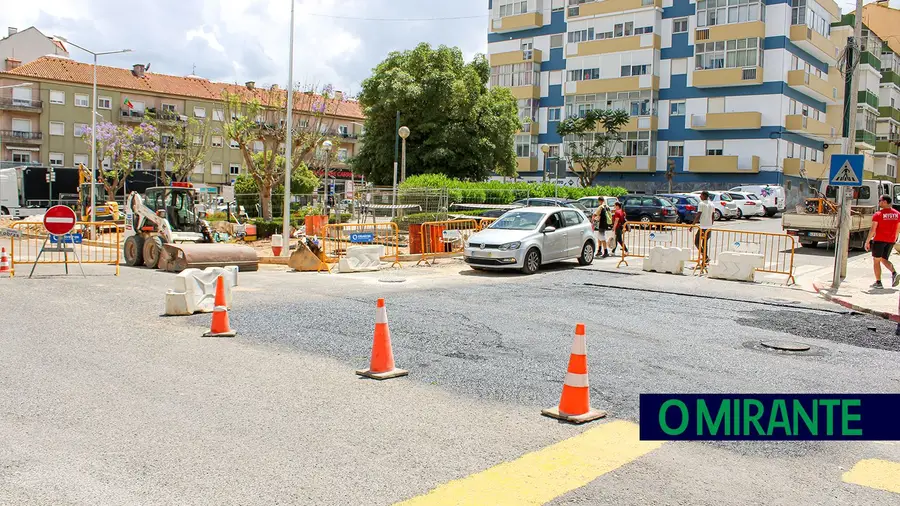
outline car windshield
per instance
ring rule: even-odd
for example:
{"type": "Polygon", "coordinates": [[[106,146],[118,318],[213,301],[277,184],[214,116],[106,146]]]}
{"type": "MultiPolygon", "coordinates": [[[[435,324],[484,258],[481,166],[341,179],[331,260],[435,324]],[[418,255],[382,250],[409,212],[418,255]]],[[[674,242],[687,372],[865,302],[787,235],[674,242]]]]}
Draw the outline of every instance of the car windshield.
{"type": "Polygon", "coordinates": [[[491,225],[489,229],[512,230],[531,230],[536,228],[544,216],[542,213],[534,212],[511,211],[505,214],[491,225]]]}
{"type": "Polygon", "coordinates": [[[687,200],[689,204],[697,206],[699,205],[699,201],[697,198],[691,197],[686,197],[686,201],[687,200]]]}

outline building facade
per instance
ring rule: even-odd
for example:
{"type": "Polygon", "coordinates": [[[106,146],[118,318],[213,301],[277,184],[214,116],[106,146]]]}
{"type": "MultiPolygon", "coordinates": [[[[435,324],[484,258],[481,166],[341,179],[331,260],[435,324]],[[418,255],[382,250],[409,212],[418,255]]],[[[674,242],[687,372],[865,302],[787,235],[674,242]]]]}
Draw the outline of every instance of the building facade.
{"type": "Polygon", "coordinates": [[[651,192],[669,188],[665,170],[674,166],[674,187],[682,191],[704,188],[726,188],[739,184],[781,184],[799,195],[805,179],[826,178],[829,155],[840,150],[844,81],[838,66],[843,35],[833,33],[832,24],[841,20],[841,12],[834,0],[489,0],[490,20],[488,39],[493,85],[509,86],[519,100],[520,116],[529,123],[516,138],[520,175],[526,179],[541,179],[543,166],[566,153],[565,141],[555,131],[560,120],[594,108],[622,108],[631,115],[621,148],[622,164],[604,170],[594,183],[624,186],[630,190],[651,192]],[[540,146],[550,146],[546,161],[540,146]]]}
{"type": "Polygon", "coordinates": [[[31,62],[43,56],[50,55],[69,57],[69,52],[62,41],[45,35],[34,26],[21,31],[14,27],[9,27],[7,36],[0,40],[0,70],[10,70],[22,64],[31,62]]]}
{"type": "MultiPolygon", "coordinates": [[[[37,165],[55,167],[72,167],[90,164],[90,146],[81,137],[82,131],[91,125],[91,102],[93,66],[59,57],[43,57],[0,75],[0,87],[27,83],[31,85],[0,90],[0,166],[37,165]]],[[[223,134],[225,107],[222,99],[224,92],[263,96],[268,90],[260,90],[251,82],[244,86],[213,82],[196,76],[181,77],[147,72],[142,64],[130,69],[98,66],[97,121],[138,125],[149,111],[208,120],[210,125],[210,147],[205,160],[195,168],[190,178],[193,182],[214,187],[231,184],[238,174],[246,171],[245,163],[238,146],[223,134]]],[[[356,154],[364,117],[358,103],[351,100],[340,100],[328,125],[334,135],[343,141],[336,146],[338,161],[330,167],[337,173],[342,173],[348,159],[356,154]]],[[[161,171],[161,167],[148,164],[135,168],[141,171],[161,171]]],[[[298,120],[301,124],[309,111],[297,110],[298,120]]]]}

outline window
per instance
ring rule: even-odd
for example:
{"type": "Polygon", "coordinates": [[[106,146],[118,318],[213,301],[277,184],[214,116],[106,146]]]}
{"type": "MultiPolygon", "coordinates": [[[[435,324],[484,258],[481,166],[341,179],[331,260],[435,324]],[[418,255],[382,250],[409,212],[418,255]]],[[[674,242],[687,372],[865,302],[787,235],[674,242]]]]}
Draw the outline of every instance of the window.
{"type": "Polygon", "coordinates": [[[707,108],[707,113],[712,114],[725,112],[725,97],[712,97],[708,99],[707,108]]]}
{"type": "Polygon", "coordinates": [[[232,175],[239,175],[240,173],[240,168],[241,168],[239,164],[231,164],[229,168],[231,176],[232,175]]]}
{"type": "Polygon", "coordinates": [[[644,27],[638,27],[634,29],[634,35],[648,34],[653,33],[653,27],[651,26],[648,26],[644,27]]]}
{"type": "Polygon", "coordinates": [[[563,47],[565,40],[563,34],[554,34],[556,35],[551,35],[550,40],[550,47],[551,49],[563,47]]]}
{"type": "Polygon", "coordinates": [[[697,26],[701,27],[756,21],[764,19],[764,6],[760,0],[698,0],[696,5],[697,21],[697,26]]]}
{"type": "Polygon", "coordinates": [[[791,25],[806,25],[813,30],[826,37],[830,37],[830,21],[826,19],[808,7],[807,0],[791,0],[791,25]]]}
{"type": "Polygon", "coordinates": [[[64,154],[60,153],[49,153],[49,164],[52,166],[64,166],[64,154]]]}
{"type": "Polygon", "coordinates": [[[214,175],[222,175],[223,173],[223,164],[213,163],[211,166],[211,174],[214,175]]]}
{"type": "Polygon", "coordinates": [[[672,141],[668,143],[668,157],[684,157],[684,145],[683,141],[677,142],[672,141]]]}
{"type": "Polygon", "coordinates": [[[19,163],[26,164],[31,163],[31,154],[27,152],[13,151],[12,154],[12,161],[15,163],[19,163]]]}
{"type": "Polygon", "coordinates": [[[343,136],[345,137],[349,135],[349,131],[348,126],[344,125],[339,125],[338,128],[338,133],[343,136]]]}
{"type": "Polygon", "coordinates": [[[218,109],[214,109],[213,112],[213,120],[218,121],[224,121],[224,110],[218,109]]]}
{"type": "Polygon", "coordinates": [[[50,90],[50,103],[52,104],[65,105],[65,93],[61,91],[56,91],[50,90]]]}
{"type": "Polygon", "coordinates": [[[175,138],[173,135],[169,134],[162,134],[161,137],[161,146],[163,147],[167,147],[171,146],[174,147],[175,143],[175,138]]]}
{"type": "Polygon", "coordinates": [[[511,16],[513,15],[524,14],[528,12],[528,2],[525,0],[499,0],[498,12],[500,17],[511,16]]]}
{"type": "Polygon", "coordinates": [[[548,153],[547,156],[549,158],[559,158],[560,154],[560,146],[558,145],[551,145],[548,153]]]}
{"type": "Polygon", "coordinates": [[[172,113],[176,113],[176,106],[173,104],[162,103],[161,108],[163,112],[172,113]]]}
{"type": "Polygon", "coordinates": [[[99,98],[98,96],[97,108],[102,109],[111,109],[111,97],[107,97],[101,96],[99,98]]]}
{"type": "Polygon", "coordinates": [[[607,109],[622,110],[633,116],[642,116],[655,115],[659,95],[648,90],[643,91],[616,92],[569,96],[565,97],[566,109],[566,117],[584,117],[587,111],[595,109],[607,109]]]}
{"type": "Polygon", "coordinates": [[[101,165],[104,170],[109,170],[111,167],[111,161],[110,157],[107,157],[102,160],[101,165]]]}
{"type": "Polygon", "coordinates": [[[12,118],[12,130],[15,132],[24,132],[26,133],[31,132],[31,121],[26,119],[12,118]]]}
{"type": "Polygon", "coordinates": [[[65,135],[65,123],[61,122],[57,122],[51,121],[49,124],[50,131],[50,135],[55,136],[61,136],[65,135]]]}
{"type": "Polygon", "coordinates": [[[711,140],[706,142],[706,156],[723,156],[724,141],[720,140],[711,141],[711,140]]]}
{"type": "Polygon", "coordinates": [[[258,140],[253,142],[253,151],[258,153],[264,151],[264,143],[258,140]]]}
{"type": "Polygon", "coordinates": [[[223,137],[221,136],[212,136],[211,139],[212,147],[222,147],[223,145],[223,137]]]}
{"type": "Polygon", "coordinates": [[[240,146],[239,146],[238,142],[232,139],[230,141],[230,148],[233,149],[239,149],[240,146]]]}
{"type": "Polygon", "coordinates": [[[673,34],[678,33],[684,33],[688,31],[689,22],[688,24],[688,18],[677,18],[673,20],[673,34]]]}
{"type": "Polygon", "coordinates": [[[683,75],[687,73],[688,58],[678,58],[671,60],[671,75],[683,75]]]}
{"type": "Polygon", "coordinates": [[[579,30],[571,32],[568,32],[568,43],[577,43],[586,41],[590,41],[594,40],[595,36],[593,27],[582,30],[579,30]]]}
{"type": "Polygon", "coordinates": [[[338,161],[342,162],[346,162],[346,161],[348,157],[348,150],[345,148],[340,148],[338,151],[338,155],[337,157],[338,161]]]}
{"type": "Polygon", "coordinates": [[[74,123],[73,133],[74,137],[80,137],[84,135],[89,129],[89,125],[82,123],[74,123]]]}
{"type": "Polygon", "coordinates": [[[205,118],[206,116],[206,109],[202,107],[197,107],[196,105],[193,109],[193,111],[194,117],[201,118],[205,118]]]}
{"type": "Polygon", "coordinates": [[[204,165],[203,163],[199,163],[197,164],[196,164],[193,170],[193,173],[198,174],[203,174],[205,169],[204,165]]]}
{"type": "Polygon", "coordinates": [[[887,164],[886,168],[887,174],[889,177],[896,178],[896,166],[891,164],[887,164]]]}
{"type": "Polygon", "coordinates": [[[77,107],[90,107],[90,100],[88,95],[84,94],[74,94],[74,105],[77,107]]]}
{"type": "Polygon", "coordinates": [[[556,122],[561,121],[561,112],[562,110],[559,106],[554,108],[548,108],[548,122],[556,122]]]}
{"type": "Polygon", "coordinates": [[[600,68],[593,68],[592,69],[572,70],[568,71],[567,76],[567,81],[572,81],[593,80],[600,79],[600,68]]]}
{"type": "Polygon", "coordinates": [[[520,86],[535,86],[539,85],[540,65],[530,62],[520,63],[496,66],[491,68],[491,86],[515,87],[520,86]]]}
{"type": "Polygon", "coordinates": [[[536,155],[537,147],[537,138],[530,135],[517,135],[515,139],[516,147],[516,156],[522,158],[532,157],[536,155]]]}
{"type": "Polygon", "coordinates": [[[621,67],[621,76],[624,77],[646,75],[649,69],[649,65],[626,65],[621,67]]]}
{"type": "Polygon", "coordinates": [[[88,166],[89,161],[87,160],[89,159],[88,155],[84,154],[75,154],[73,160],[74,166],[78,167],[79,163],[81,165],[88,166]]]}
{"type": "Polygon", "coordinates": [[[720,69],[725,68],[737,68],[762,66],[762,39],[756,38],[700,43],[695,44],[695,60],[696,70],[720,69]]]}
{"type": "Polygon", "coordinates": [[[142,167],[143,162],[140,160],[138,160],[131,163],[131,168],[134,170],[139,171],[143,169],[143,165],[142,167]]]}
{"type": "Polygon", "coordinates": [[[622,156],[646,156],[650,155],[650,131],[641,131],[639,132],[629,132],[623,135],[624,152],[622,156]]]}
{"type": "Polygon", "coordinates": [[[201,145],[202,143],[202,139],[200,135],[194,135],[193,138],[193,144],[196,145],[201,145]]]}
{"type": "Polygon", "coordinates": [[[685,101],[671,101],[670,104],[670,116],[685,116],[685,111],[686,105],[685,101]]]}

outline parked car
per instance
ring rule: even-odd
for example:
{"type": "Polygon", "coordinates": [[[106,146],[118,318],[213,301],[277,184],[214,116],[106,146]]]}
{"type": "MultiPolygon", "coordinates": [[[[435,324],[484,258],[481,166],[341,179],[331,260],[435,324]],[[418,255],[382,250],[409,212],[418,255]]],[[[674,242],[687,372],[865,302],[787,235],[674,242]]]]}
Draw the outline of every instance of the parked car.
{"type": "MultiPolygon", "coordinates": [[[[547,198],[527,198],[517,200],[510,204],[510,207],[518,208],[523,207],[563,207],[574,208],[585,213],[590,213],[585,207],[576,201],[571,201],[567,199],[549,197],[547,198]]],[[[481,215],[483,217],[499,217],[510,210],[495,209],[483,212],[481,215]]]]}
{"type": "Polygon", "coordinates": [[[470,236],[464,250],[464,259],[473,269],[518,269],[527,274],[534,274],[542,265],[570,259],[577,259],[580,265],[592,264],[597,247],[590,220],[581,212],[572,208],[555,206],[551,207],[530,207],[511,210],[504,214],[487,228],[470,236]]]}
{"type": "Polygon", "coordinates": [[[748,219],[754,216],[765,216],[766,212],[765,208],[762,204],[761,200],[755,194],[743,192],[728,191],[727,193],[734,201],[738,208],[738,218],[744,218],[748,219]]]}
{"type": "Polygon", "coordinates": [[[626,195],[619,199],[626,215],[626,219],[630,221],[675,223],[678,218],[678,213],[676,207],[668,200],[662,197],[651,195],[626,195]]]}
{"type": "Polygon", "coordinates": [[[759,196],[766,211],[766,216],[771,217],[780,212],[784,212],[786,207],[786,196],[784,187],[772,185],[743,185],[737,187],[731,188],[729,192],[745,192],[754,194],[759,196]]]}
{"type": "MultiPolygon", "coordinates": [[[[730,220],[738,217],[738,207],[731,197],[726,193],[718,191],[708,191],[710,200],[714,207],[714,218],[717,222],[723,220],[721,219],[730,220]]],[[[691,193],[693,195],[697,195],[698,199],[702,191],[696,191],[691,193]]]]}
{"type": "Polygon", "coordinates": [[[699,198],[693,195],[677,194],[658,194],[658,196],[664,197],[674,204],[677,210],[677,223],[692,223],[697,212],[699,204],[699,198]]]}
{"type": "MultiPolygon", "coordinates": [[[[593,214],[599,206],[599,196],[588,196],[580,199],[579,198],[577,202],[581,203],[587,210],[588,213],[593,214]]],[[[611,210],[615,204],[619,200],[615,197],[610,197],[604,196],[604,202],[611,210]]]]}

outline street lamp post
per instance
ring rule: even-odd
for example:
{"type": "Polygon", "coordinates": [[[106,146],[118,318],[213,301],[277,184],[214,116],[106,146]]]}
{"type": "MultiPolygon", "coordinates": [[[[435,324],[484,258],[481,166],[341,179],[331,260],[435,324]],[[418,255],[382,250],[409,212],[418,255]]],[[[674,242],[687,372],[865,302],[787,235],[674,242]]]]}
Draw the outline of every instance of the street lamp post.
{"type": "Polygon", "coordinates": [[[402,140],[401,159],[401,173],[400,182],[405,181],[406,175],[406,141],[410,134],[409,127],[403,126],[397,131],[402,140]]]}
{"type": "Polygon", "coordinates": [[[550,146],[545,144],[541,146],[541,150],[544,156],[544,169],[542,179],[545,183],[548,177],[549,159],[548,155],[550,150],[550,146]]]}
{"type": "MultiPolygon", "coordinates": [[[[0,85],[0,89],[9,89],[23,87],[30,87],[34,83],[28,83],[22,83],[13,85],[1,86],[0,85]]],[[[0,136],[0,162],[2,162],[2,136],[0,136]]],[[[0,164],[0,168],[2,168],[2,164],[0,164]]]]}
{"type": "Polygon", "coordinates": [[[328,198],[329,190],[329,174],[328,176],[330,161],[330,154],[333,144],[330,140],[325,140],[322,144],[322,146],[325,151],[325,159],[324,182],[325,183],[323,197],[324,195],[324,205],[325,217],[329,216],[328,198]]]}
{"type": "Polygon", "coordinates": [[[98,56],[131,52],[131,49],[126,49],[110,51],[98,52],[91,51],[68,40],[64,37],[56,35],[54,37],[62,41],[93,55],[93,72],[92,95],[92,108],[91,141],[92,145],[90,198],[91,210],[91,222],[96,222],[95,201],[95,184],[97,180],[96,115],[97,117],[97,62],[98,56]]]}
{"type": "Polygon", "coordinates": [[[282,234],[282,256],[290,256],[290,211],[292,168],[292,156],[293,130],[292,120],[293,98],[293,63],[295,4],[294,0],[291,0],[289,60],[287,94],[285,148],[285,166],[282,234]]]}

